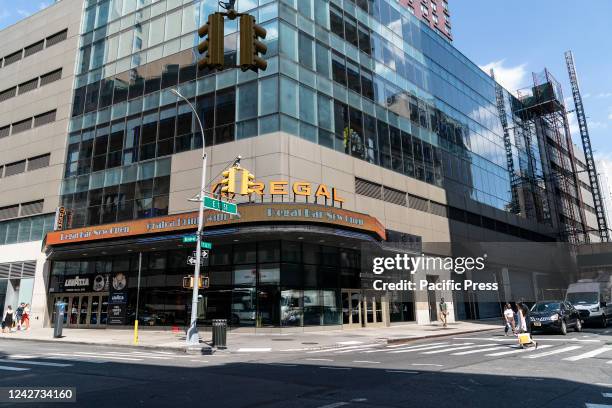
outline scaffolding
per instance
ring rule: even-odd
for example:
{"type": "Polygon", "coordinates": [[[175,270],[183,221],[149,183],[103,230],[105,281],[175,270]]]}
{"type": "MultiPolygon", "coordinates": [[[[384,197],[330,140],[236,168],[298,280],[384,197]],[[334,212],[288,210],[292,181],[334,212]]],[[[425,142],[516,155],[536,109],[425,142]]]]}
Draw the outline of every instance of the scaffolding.
{"type": "Polygon", "coordinates": [[[570,80],[577,119],[579,126],[585,158],[587,171],[592,192],[595,211],[597,219],[599,236],[602,242],[609,242],[609,235],[602,196],[589,135],[585,112],[580,91],[572,52],[568,50],[565,54],[566,63],[570,80]]]}
{"type": "MultiPolygon", "coordinates": [[[[517,98],[513,104],[513,113],[516,117],[521,131],[525,133],[523,139],[528,143],[535,138],[538,142],[543,166],[543,178],[548,194],[548,202],[554,203],[554,214],[550,214],[551,218],[555,220],[553,225],[558,229],[561,240],[576,244],[589,241],[585,226],[585,218],[584,207],[578,181],[576,166],[567,118],[567,113],[563,100],[562,87],[546,68],[542,73],[533,73],[533,87],[517,90],[517,98]]],[[[529,151],[531,146],[526,146],[529,151]]]]}

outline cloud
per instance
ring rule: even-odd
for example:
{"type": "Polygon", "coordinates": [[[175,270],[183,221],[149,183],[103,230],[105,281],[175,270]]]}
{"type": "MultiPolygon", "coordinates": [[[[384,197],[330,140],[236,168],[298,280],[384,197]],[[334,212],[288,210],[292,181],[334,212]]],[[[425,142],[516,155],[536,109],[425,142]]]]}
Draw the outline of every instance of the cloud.
{"type": "Polygon", "coordinates": [[[604,92],[596,95],[597,98],[607,98],[612,97],[612,92],[604,92]]]}
{"type": "Polygon", "coordinates": [[[580,134],[579,126],[575,113],[567,114],[568,118],[568,122],[571,136],[572,135],[574,135],[579,136],[580,134]]]}
{"type": "Polygon", "coordinates": [[[42,2],[40,3],[39,4],[39,10],[41,10],[46,8],[51,4],[47,2],[42,2]]]}
{"type": "Polygon", "coordinates": [[[527,64],[522,64],[515,66],[506,66],[504,59],[498,61],[494,61],[479,67],[489,75],[492,68],[496,79],[504,88],[513,93],[517,90],[526,85],[527,81],[527,76],[528,74],[526,68],[527,64]]]}
{"type": "Polygon", "coordinates": [[[596,167],[600,184],[602,191],[602,195],[607,218],[610,223],[611,218],[612,204],[612,153],[607,153],[601,154],[595,153],[596,167]]]}
{"type": "Polygon", "coordinates": [[[0,11],[0,20],[2,20],[10,16],[11,15],[9,11],[5,10],[1,10],[3,11],[0,11]]]}
{"type": "Polygon", "coordinates": [[[16,10],[17,14],[18,14],[23,17],[27,17],[31,15],[32,14],[28,11],[23,9],[18,9],[16,10]]]}
{"type": "Polygon", "coordinates": [[[606,129],[608,126],[608,124],[604,122],[598,121],[587,121],[587,122],[589,129],[606,129]]]}
{"type": "Polygon", "coordinates": [[[608,116],[608,119],[611,120],[612,120],[612,114],[611,112],[608,116]]]}

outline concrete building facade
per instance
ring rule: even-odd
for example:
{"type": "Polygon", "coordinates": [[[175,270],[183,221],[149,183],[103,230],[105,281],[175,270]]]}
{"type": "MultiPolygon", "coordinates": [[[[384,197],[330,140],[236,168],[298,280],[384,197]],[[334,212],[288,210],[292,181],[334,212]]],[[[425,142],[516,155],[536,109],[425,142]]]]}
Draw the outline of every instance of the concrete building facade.
{"type": "MultiPolygon", "coordinates": [[[[22,302],[33,304],[33,298],[44,296],[44,273],[45,258],[40,249],[45,233],[53,229],[54,215],[58,205],[66,155],[66,138],[70,118],[75,62],[80,33],[81,1],[66,0],[56,4],[1,31],[0,44],[0,183],[0,306],[16,305],[22,302]]],[[[39,317],[45,313],[36,307],[32,314],[39,317]]]]}

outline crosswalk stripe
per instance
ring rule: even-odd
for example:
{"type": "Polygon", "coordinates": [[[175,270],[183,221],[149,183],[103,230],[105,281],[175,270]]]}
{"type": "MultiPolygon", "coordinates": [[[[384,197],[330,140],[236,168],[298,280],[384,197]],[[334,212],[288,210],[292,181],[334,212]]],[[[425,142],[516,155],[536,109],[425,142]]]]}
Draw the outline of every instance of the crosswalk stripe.
{"type": "Polygon", "coordinates": [[[4,360],[0,359],[0,362],[15,364],[37,365],[41,366],[62,367],[68,367],[73,365],[71,364],[60,363],[44,362],[27,360],[4,360]]]}
{"type": "Polygon", "coordinates": [[[364,347],[363,345],[359,345],[357,346],[351,346],[339,347],[333,348],[335,347],[330,347],[318,350],[308,351],[307,354],[313,354],[327,352],[333,351],[334,352],[345,350],[351,350],[364,347]]]}
{"type": "MultiPolygon", "coordinates": [[[[396,350],[388,352],[388,354],[404,353],[421,351],[437,349],[452,346],[449,344],[443,344],[445,345],[427,346],[422,346],[417,348],[417,347],[409,349],[401,350],[396,350]]],[[[471,345],[474,343],[459,343],[461,344],[456,344],[459,345],[471,345]]]]}
{"type": "Polygon", "coordinates": [[[16,367],[8,366],[1,366],[0,364],[0,370],[13,371],[26,371],[31,369],[29,368],[16,367]]]}
{"type": "Polygon", "coordinates": [[[106,362],[104,361],[100,361],[83,359],[82,356],[76,356],[72,354],[62,353],[47,353],[43,356],[46,358],[53,359],[66,360],[84,362],[98,364],[102,364],[106,362]]]}
{"type": "MultiPolygon", "coordinates": [[[[538,339],[538,341],[547,341],[570,342],[577,342],[596,343],[600,343],[602,340],[592,339],[586,339],[570,338],[564,337],[562,338],[546,338],[538,339]]],[[[509,337],[498,337],[484,338],[462,337],[452,338],[455,340],[471,340],[492,341],[507,341],[509,337]]]]}
{"type": "Polygon", "coordinates": [[[577,361],[583,359],[594,357],[598,355],[612,350],[612,347],[603,347],[591,351],[586,353],[581,354],[576,356],[565,358],[562,360],[571,361],[577,361]]]}
{"type": "Polygon", "coordinates": [[[495,346],[497,347],[491,347],[482,349],[470,350],[461,352],[453,353],[450,354],[454,355],[459,355],[457,356],[472,354],[484,352],[499,350],[509,348],[506,346],[495,346]]]}
{"type": "Polygon", "coordinates": [[[602,396],[605,398],[612,398],[612,393],[602,393],[602,396]]]}
{"type": "Polygon", "coordinates": [[[79,357],[95,358],[102,359],[113,359],[129,361],[142,361],[142,358],[135,358],[118,356],[104,355],[100,355],[99,353],[81,352],[77,352],[69,354],[79,357]]]}
{"type": "Polygon", "coordinates": [[[575,350],[581,348],[581,346],[568,346],[570,347],[558,348],[547,352],[541,353],[534,355],[522,357],[525,358],[533,359],[535,358],[539,358],[543,357],[562,353],[575,350]]]}
{"type": "Polygon", "coordinates": [[[612,408],[612,405],[604,404],[598,404],[586,403],[585,406],[587,408],[612,408]]]}
{"type": "Polygon", "coordinates": [[[99,355],[113,355],[131,357],[141,357],[149,359],[154,359],[167,360],[173,358],[169,356],[159,356],[143,354],[128,353],[112,352],[107,352],[99,355]]]}
{"type": "Polygon", "coordinates": [[[336,352],[334,353],[337,354],[341,354],[345,353],[356,352],[365,351],[377,346],[378,345],[372,344],[374,345],[365,346],[358,348],[350,350],[344,350],[336,352]]]}
{"type": "MultiPolygon", "coordinates": [[[[534,348],[522,349],[517,346],[515,349],[508,351],[501,352],[489,354],[486,354],[486,356],[496,357],[505,355],[518,353],[534,351],[537,349],[534,348]]],[[[545,348],[554,347],[551,345],[539,345],[537,350],[545,349],[545,348]]]]}
{"type": "MultiPolygon", "coordinates": [[[[465,345],[467,346],[453,347],[449,348],[440,350],[427,351],[420,354],[425,354],[427,355],[445,353],[451,351],[462,350],[475,347],[472,345],[465,345]]],[[[493,346],[496,344],[482,344],[484,345],[480,345],[476,346],[477,347],[493,346]]]]}
{"type": "Polygon", "coordinates": [[[446,342],[434,342],[436,343],[431,343],[415,345],[410,346],[402,345],[401,347],[395,346],[387,346],[385,349],[379,350],[376,351],[387,351],[392,352],[400,350],[406,350],[430,346],[443,345],[447,345],[450,343],[446,342]],[[393,349],[391,350],[387,350],[391,348],[393,349]]]}

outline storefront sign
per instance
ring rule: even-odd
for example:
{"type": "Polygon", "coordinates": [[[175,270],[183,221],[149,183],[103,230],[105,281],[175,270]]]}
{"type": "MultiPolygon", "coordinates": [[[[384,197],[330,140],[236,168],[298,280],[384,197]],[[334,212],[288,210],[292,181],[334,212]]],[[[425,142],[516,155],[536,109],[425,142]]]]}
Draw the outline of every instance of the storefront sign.
{"type": "Polygon", "coordinates": [[[64,281],[64,292],[87,292],[91,291],[91,287],[90,278],[88,277],[71,276],[67,276],[64,281]]]}
{"type": "Polygon", "coordinates": [[[125,325],[126,321],[126,313],[127,309],[125,304],[115,304],[113,305],[109,305],[108,321],[108,325],[125,325]]]}
{"type": "MultiPolygon", "coordinates": [[[[305,222],[329,225],[337,227],[345,227],[376,234],[383,241],[386,237],[385,227],[375,218],[364,214],[342,209],[315,204],[299,203],[245,203],[238,206],[240,217],[236,217],[214,211],[205,211],[205,227],[249,223],[305,222]]],[[[48,233],[46,237],[46,245],[57,245],[151,234],[197,229],[198,216],[197,212],[167,216],[98,226],[81,228],[63,231],[56,231],[48,233]]]]}
{"type": "MultiPolygon", "coordinates": [[[[317,185],[309,182],[296,182],[290,183],[287,181],[271,181],[267,184],[260,182],[254,182],[250,188],[257,195],[261,197],[268,195],[272,197],[277,196],[293,196],[294,198],[301,197],[311,197],[317,202],[319,198],[323,198],[325,205],[329,201],[332,206],[336,203],[342,204],[346,201],[340,196],[338,190],[322,183],[317,185]]],[[[215,193],[221,186],[219,181],[213,185],[212,192],[215,193]]]]}

